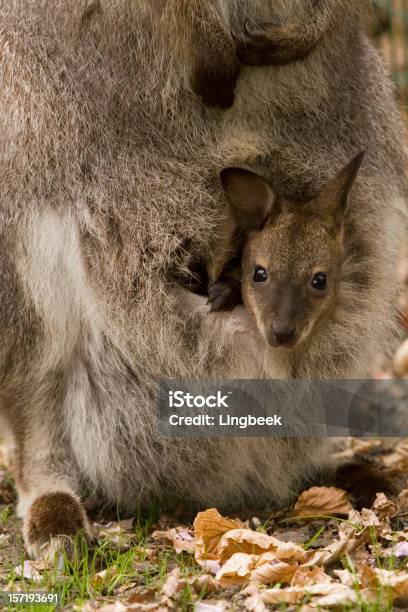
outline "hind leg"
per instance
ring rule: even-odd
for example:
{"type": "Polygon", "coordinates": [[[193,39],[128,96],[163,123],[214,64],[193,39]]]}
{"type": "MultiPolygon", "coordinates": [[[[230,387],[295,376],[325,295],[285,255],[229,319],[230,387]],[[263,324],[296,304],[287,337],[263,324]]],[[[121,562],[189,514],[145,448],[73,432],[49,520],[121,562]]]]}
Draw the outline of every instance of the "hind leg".
{"type": "Polygon", "coordinates": [[[71,557],[74,551],[74,537],[80,530],[87,539],[91,535],[88,520],[79,497],[79,477],[74,461],[70,459],[69,446],[64,438],[64,434],[54,421],[58,408],[52,398],[39,390],[31,393],[31,406],[28,397],[24,412],[20,411],[8,401],[7,407],[9,430],[13,440],[12,470],[14,474],[18,495],[18,514],[23,518],[23,535],[27,551],[31,557],[53,559],[56,553],[64,551],[71,557]]]}

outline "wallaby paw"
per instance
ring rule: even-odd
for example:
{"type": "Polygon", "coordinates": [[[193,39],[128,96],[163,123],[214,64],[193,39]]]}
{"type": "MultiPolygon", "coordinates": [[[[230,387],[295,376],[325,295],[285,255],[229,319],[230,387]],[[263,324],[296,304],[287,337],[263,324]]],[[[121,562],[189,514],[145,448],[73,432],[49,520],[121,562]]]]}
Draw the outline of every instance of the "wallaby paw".
{"type": "Polygon", "coordinates": [[[232,310],[239,302],[240,297],[240,293],[235,286],[232,286],[225,282],[218,281],[210,284],[208,291],[208,303],[210,307],[210,312],[215,312],[232,310]]]}
{"type": "Polygon", "coordinates": [[[34,501],[29,509],[24,525],[24,538],[27,551],[32,558],[43,558],[53,563],[60,556],[66,554],[69,558],[73,558],[75,551],[74,536],[81,531],[85,537],[90,538],[90,530],[85,511],[75,497],[67,492],[60,491],[42,494],[34,501]]]}
{"type": "Polygon", "coordinates": [[[244,25],[244,32],[235,38],[237,46],[237,54],[242,64],[253,66],[283,65],[303,59],[312,51],[315,45],[302,36],[302,32],[294,27],[287,27],[285,28],[273,23],[250,24],[247,20],[244,25]]]}

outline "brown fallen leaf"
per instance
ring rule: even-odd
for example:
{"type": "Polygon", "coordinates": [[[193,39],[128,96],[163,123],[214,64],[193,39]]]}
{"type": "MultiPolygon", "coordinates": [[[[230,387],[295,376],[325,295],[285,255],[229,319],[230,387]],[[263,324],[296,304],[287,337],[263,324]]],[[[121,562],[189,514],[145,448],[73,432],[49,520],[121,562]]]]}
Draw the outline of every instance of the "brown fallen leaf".
{"type": "Polygon", "coordinates": [[[320,610],[330,608],[342,609],[348,606],[353,606],[357,603],[359,598],[366,602],[361,593],[357,594],[354,589],[338,583],[334,584],[327,587],[327,592],[319,585],[315,585],[306,591],[310,595],[318,595],[320,596],[313,600],[312,607],[316,608],[320,610]],[[318,593],[323,592],[322,595],[318,593]]]}
{"type": "Polygon", "coordinates": [[[265,612],[269,609],[265,605],[288,604],[297,604],[304,598],[305,594],[301,588],[291,587],[283,589],[277,588],[264,589],[260,590],[258,585],[251,583],[242,593],[249,596],[245,601],[245,608],[251,612],[265,612]]]}
{"type": "Polygon", "coordinates": [[[398,571],[375,568],[369,568],[369,570],[366,569],[366,577],[371,569],[371,580],[373,580],[373,576],[375,576],[376,582],[376,586],[387,590],[388,597],[391,597],[393,602],[396,599],[400,599],[406,601],[408,600],[408,572],[404,571],[398,571]]]}
{"type": "Polygon", "coordinates": [[[91,582],[91,586],[94,588],[101,589],[105,585],[107,585],[118,572],[117,568],[114,565],[108,568],[97,573],[92,577],[91,582]]]}
{"type": "Polygon", "coordinates": [[[362,544],[357,538],[346,540],[337,540],[325,547],[316,551],[307,551],[307,560],[304,566],[308,567],[329,565],[346,555],[354,551],[359,546],[362,544]]]}
{"type": "Polygon", "coordinates": [[[185,587],[184,581],[181,580],[181,571],[178,567],[171,571],[164,583],[161,590],[161,594],[170,599],[174,598],[178,592],[179,592],[185,587]]]}
{"type": "Polygon", "coordinates": [[[372,527],[376,533],[381,533],[388,530],[387,520],[385,518],[381,521],[375,512],[364,507],[361,512],[354,510],[349,511],[348,520],[343,522],[339,525],[339,536],[341,540],[346,540],[357,535],[359,535],[368,527],[372,527]]]}
{"type": "Polygon", "coordinates": [[[345,491],[334,487],[312,487],[300,495],[294,507],[293,516],[300,518],[318,516],[324,516],[347,515],[352,507],[345,491]]]}
{"type": "Polygon", "coordinates": [[[200,601],[195,603],[194,607],[193,612],[224,612],[230,608],[229,603],[224,600],[213,602],[208,602],[200,601]]]}
{"type": "Polygon", "coordinates": [[[234,529],[225,533],[221,538],[218,545],[218,560],[222,566],[234,553],[240,552],[258,555],[267,552],[274,553],[276,559],[283,560],[289,559],[299,561],[304,559],[305,555],[304,548],[290,542],[284,542],[272,536],[247,529],[234,529]]]}
{"type": "Polygon", "coordinates": [[[292,564],[276,560],[274,553],[265,553],[259,556],[254,569],[251,574],[251,581],[272,585],[277,583],[290,584],[298,565],[295,563],[292,564]]]}
{"type": "Polygon", "coordinates": [[[262,597],[263,603],[270,605],[275,604],[296,604],[300,602],[305,596],[305,592],[302,588],[290,587],[285,589],[281,589],[277,588],[267,589],[262,592],[262,597]]]}
{"type": "Polygon", "coordinates": [[[171,528],[164,531],[154,531],[151,536],[153,540],[173,545],[177,553],[186,552],[194,555],[195,547],[195,541],[193,536],[187,527],[181,527],[171,528]]]}
{"type": "Polygon", "coordinates": [[[389,533],[382,536],[384,540],[386,540],[392,542],[407,542],[408,540],[408,531],[393,531],[389,533]]]}
{"type": "Polygon", "coordinates": [[[308,566],[300,566],[296,571],[293,576],[291,583],[291,587],[304,587],[313,584],[327,582],[331,582],[332,578],[321,569],[320,567],[316,566],[312,567],[308,566]]]}
{"type": "Polygon", "coordinates": [[[251,573],[255,566],[257,558],[258,556],[244,553],[235,553],[216,574],[216,580],[219,581],[222,586],[242,585],[249,582],[251,573]]]}
{"type": "Polygon", "coordinates": [[[140,587],[133,592],[126,598],[125,602],[127,606],[134,606],[137,604],[143,604],[141,605],[152,604],[159,605],[157,598],[157,593],[156,589],[152,588],[140,587]]]}
{"type": "Polygon", "coordinates": [[[386,497],[384,493],[377,493],[376,498],[372,507],[372,509],[380,519],[387,517],[392,516],[396,513],[397,509],[397,504],[386,497]]]}
{"type": "Polygon", "coordinates": [[[180,568],[177,567],[170,572],[160,592],[161,597],[160,604],[169,606],[171,602],[170,600],[176,600],[181,592],[188,586],[191,590],[197,594],[206,593],[214,593],[219,590],[219,585],[213,577],[209,575],[191,576],[182,576],[180,568]]]}
{"type": "Polygon", "coordinates": [[[228,531],[243,527],[241,521],[236,520],[223,517],[217,510],[213,508],[197,514],[193,525],[194,529],[194,539],[196,540],[195,553],[195,558],[198,563],[205,561],[218,560],[218,545],[222,535],[228,531]]]}
{"type": "Polygon", "coordinates": [[[246,605],[247,609],[258,612],[257,607],[248,607],[253,603],[259,602],[263,604],[271,605],[278,604],[290,604],[295,605],[300,603],[304,597],[309,596],[318,598],[312,600],[309,605],[311,609],[320,608],[334,608],[356,603],[357,601],[357,595],[354,590],[340,583],[330,582],[325,582],[303,587],[274,588],[260,590],[258,594],[253,589],[250,591],[252,599],[246,605]]]}
{"type": "Polygon", "coordinates": [[[221,568],[217,574],[216,578],[222,586],[244,585],[250,582],[258,582],[264,584],[272,584],[280,582],[289,584],[298,566],[298,563],[291,564],[277,560],[274,553],[264,553],[260,555],[254,555],[243,553],[235,553],[221,568]]]}
{"type": "MultiPolygon", "coordinates": [[[[97,610],[100,612],[126,612],[130,609],[126,605],[119,601],[115,602],[116,603],[103,605],[100,608],[94,607],[93,610],[97,610]]],[[[139,608],[135,607],[137,608],[132,608],[138,612],[143,612],[141,611],[146,612],[147,608],[144,609],[140,607],[139,608]]]]}

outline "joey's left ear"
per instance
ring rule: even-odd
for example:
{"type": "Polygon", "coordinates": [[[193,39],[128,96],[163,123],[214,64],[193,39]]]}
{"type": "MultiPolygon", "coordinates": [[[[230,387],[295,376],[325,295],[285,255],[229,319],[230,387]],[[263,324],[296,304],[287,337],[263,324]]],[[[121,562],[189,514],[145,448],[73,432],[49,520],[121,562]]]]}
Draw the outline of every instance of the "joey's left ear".
{"type": "Polygon", "coordinates": [[[317,197],[313,202],[312,205],[319,213],[332,218],[339,230],[342,224],[349,200],[349,196],[353,185],[365,156],[365,151],[358,154],[352,161],[348,163],[330,183],[325,186],[317,197]]]}
{"type": "Polygon", "coordinates": [[[222,171],[220,175],[222,185],[227,195],[236,221],[241,228],[247,231],[255,231],[260,229],[265,223],[271,213],[276,201],[276,194],[266,179],[252,171],[240,168],[227,168],[222,171]]]}

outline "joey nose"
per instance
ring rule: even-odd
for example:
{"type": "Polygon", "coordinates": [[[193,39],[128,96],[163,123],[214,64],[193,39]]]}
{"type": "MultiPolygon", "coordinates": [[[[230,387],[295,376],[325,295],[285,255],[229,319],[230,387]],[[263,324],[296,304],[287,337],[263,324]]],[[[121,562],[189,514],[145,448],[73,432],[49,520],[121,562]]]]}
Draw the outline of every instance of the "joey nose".
{"type": "Polygon", "coordinates": [[[295,327],[287,325],[289,326],[277,326],[272,329],[272,340],[275,345],[282,346],[288,344],[293,340],[295,333],[295,327]]]}

